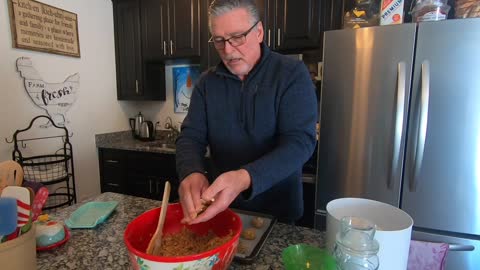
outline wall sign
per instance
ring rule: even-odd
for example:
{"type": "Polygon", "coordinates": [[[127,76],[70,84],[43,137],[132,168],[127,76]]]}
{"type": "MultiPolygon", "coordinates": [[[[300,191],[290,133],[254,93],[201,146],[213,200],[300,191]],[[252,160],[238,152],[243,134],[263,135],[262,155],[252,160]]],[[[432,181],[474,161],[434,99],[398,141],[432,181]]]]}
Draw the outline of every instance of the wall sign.
{"type": "Polygon", "coordinates": [[[32,0],[8,0],[9,6],[10,19],[13,47],[41,51],[58,54],[71,56],[80,57],[77,14],[73,13],[45,4],[32,0]]]}
{"type": "Polygon", "coordinates": [[[27,57],[21,57],[16,60],[17,69],[24,80],[24,86],[29,96],[36,105],[46,111],[46,112],[58,126],[65,126],[65,124],[69,122],[66,118],[65,115],[75,101],[79,86],[80,85],[79,80],[80,77],[78,73],[68,76],[63,82],[55,83],[45,82],[33,66],[31,59],[27,57]]]}

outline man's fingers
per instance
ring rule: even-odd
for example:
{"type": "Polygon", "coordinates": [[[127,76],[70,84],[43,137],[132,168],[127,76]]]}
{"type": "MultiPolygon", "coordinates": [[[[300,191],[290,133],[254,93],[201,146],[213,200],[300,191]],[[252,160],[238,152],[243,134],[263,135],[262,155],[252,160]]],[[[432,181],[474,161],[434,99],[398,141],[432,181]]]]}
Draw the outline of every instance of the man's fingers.
{"type": "Polygon", "coordinates": [[[189,187],[188,187],[181,189],[183,190],[181,198],[181,204],[184,215],[184,217],[183,221],[188,222],[196,217],[196,213],[194,203],[192,197],[192,193],[189,187]]]}
{"type": "Polygon", "coordinates": [[[219,177],[203,192],[202,197],[202,199],[205,201],[210,201],[217,196],[218,192],[219,193],[226,188],[224,181],[220,180],[223,178],[219,177]]]}
{"type": "Polygon", "coordinates": [[[217,204],[213,203],[213,204],[206,208],[206,210],[196,218],[190,221],[188,224],[194,224],[203,222],[207,221],[216,216],[216,215],[226,209],[224,207],[222,210],[222,206],[219,205],[221,204],[217,204]]]}

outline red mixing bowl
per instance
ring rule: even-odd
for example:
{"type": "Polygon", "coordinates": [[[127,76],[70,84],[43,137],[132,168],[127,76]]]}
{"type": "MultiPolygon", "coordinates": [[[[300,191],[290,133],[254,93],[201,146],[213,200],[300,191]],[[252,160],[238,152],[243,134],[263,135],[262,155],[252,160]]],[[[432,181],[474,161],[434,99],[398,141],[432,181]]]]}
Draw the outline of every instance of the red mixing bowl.
{"type": "Polygon", "coordinates": [[[210,229],[216,235],[220,237],[227,236],[230,232],[234,233],[232,239],[226,243],[214,249],[193,255],[173,257],[166,257],[149,255],[145,253],[148,244],[156,229],[160,212],[160,207],[145,212],[128,224],[124,234],[124,240],[128,250],[131,263],[134,269],[149,269],[153,270],[180,269],[203,269],[222,270],[227,269],[231,263],[236,252],[242,227],[241,218],[229,208],[208,221],[203,223],[191,225],[186,225],[180,223],[183,217],[183,212],[180,203],[175,203],[168,206],[163,232],[164,235],[181,232],[183,226],[199,235],[206,235],[210,229]]]}

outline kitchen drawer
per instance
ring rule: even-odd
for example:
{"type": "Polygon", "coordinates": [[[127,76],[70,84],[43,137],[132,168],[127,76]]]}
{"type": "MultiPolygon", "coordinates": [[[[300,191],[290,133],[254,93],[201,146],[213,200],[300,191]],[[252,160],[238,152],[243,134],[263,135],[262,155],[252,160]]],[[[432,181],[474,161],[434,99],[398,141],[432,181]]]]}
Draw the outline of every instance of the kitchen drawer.
{"type": "Polygon", "coordinates": [[[126,185],[126,155],[124,151],[117,150],[111,149],[99,149],[99,155],[101,187],[101,192],[110,192],[125,193],[126,185]]]}

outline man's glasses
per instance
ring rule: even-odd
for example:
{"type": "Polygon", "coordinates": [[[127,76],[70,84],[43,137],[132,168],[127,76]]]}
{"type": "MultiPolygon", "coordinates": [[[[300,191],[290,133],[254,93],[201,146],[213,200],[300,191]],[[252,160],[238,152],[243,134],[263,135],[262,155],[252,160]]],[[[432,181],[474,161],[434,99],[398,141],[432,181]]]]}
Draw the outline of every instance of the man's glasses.
{"type": "Polygon", "coordinates": [[[228,42],[231,46],[236,47],[237,47],[245,43],[246,39],[246,37],[259,22],[258,20],[252,27],[243,33],[236,35],[229,37],[231,38],[225,39],[222,37],[211,37],[208,42],[213,42],[216,49],[224,49],[225,47],[225,43],[228,42]]]}

